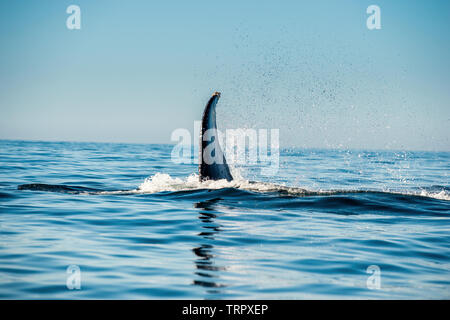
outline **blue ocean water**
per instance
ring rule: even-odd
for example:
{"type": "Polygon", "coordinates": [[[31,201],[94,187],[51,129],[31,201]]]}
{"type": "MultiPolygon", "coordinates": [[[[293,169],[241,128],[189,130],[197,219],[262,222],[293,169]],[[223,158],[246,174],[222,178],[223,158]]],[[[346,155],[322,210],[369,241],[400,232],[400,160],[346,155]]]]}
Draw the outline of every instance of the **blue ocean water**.
{"type": "Polygon", "coordinates": [[[234,182],[198,183],[196,164],[176,164],[171,161],[171,145],[48,142],[0,141],[0,298],[25,299],[307,299],[450,299],[450,153],[286,149],[281,151],[280,168],[276,176],[262,176],[258,166],[235,168],[241,178],[234,182]],[[66,271],[71,264],[79,267],[80,289],[69,290],[67,280],[73,276],[66,271]],[[380,273],[367,273],[376,268],[380,273]]]}

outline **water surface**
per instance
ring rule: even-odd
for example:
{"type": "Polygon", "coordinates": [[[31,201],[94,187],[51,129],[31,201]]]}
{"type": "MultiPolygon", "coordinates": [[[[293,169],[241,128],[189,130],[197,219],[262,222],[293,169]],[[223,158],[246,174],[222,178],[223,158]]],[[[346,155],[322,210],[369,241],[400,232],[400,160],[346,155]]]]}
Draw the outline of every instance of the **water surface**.
{"type": "Polygon", "coordinates": [[[240,168],[241,179],[234,182],[198,183],[197,164],[175,164],[170,159],[172,145],[154,145],[90,143],[0,141],[0,297],[16,299],[286,299],[361,299],[450,298],[450,153],[426,152],[395,152],[282,149],[279,174],[272,177],[262,176],[258,166],[240,168]],[[66,286],[68,265],[77,265],[81,271],[81,290],[69,290],[66,286]],[[367,268],[372,265],[380,269],[381,289],[369,289],[367,268]]]}

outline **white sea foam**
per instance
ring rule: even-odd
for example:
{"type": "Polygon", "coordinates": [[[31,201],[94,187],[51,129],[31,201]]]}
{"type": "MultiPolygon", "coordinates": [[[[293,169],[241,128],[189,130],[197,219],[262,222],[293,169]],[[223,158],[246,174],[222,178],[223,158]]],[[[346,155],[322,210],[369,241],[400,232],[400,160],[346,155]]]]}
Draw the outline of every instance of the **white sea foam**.
{"type": "MultiPolygon", "coordinates": [[[[200,183],[198,174],[192,174],[185,179],[177,178],[172,178],[170,175],[162,173],[156,173],[156,174],[148,178],[139,186],[137,190],[143,193],[152,193],[166,191],[180,191],[200,189],[212,189],[235,188],[253,191],[265,192],[276,191],[280,191],[283,189],[289,189],[291,188],[269,183],[261,182],[252,182],[243,178],[239,175],[234,175],[235,179],[231,181],[228,181],[224,179],[220,180],[209,180],[201,182],[200,183]]],[[[294,189],[303,190],[298,188],[294,189]]]]}
{"type": "Polygon", "coordinates": [[[425,190],[423,190],[420,192],[420,196],[429,197],[442,200],[446,200],[450,201],[450,193],[444,190],[443,190],[439,192],[429,192],[425,190]]]}
{"type": "MultiPolygon", "coordinates": [[[[345,193],[377,192],[376,190],[353,189],[347,190],[343,189],[335,190],[314,190],[306,188],[293,187],[265,182],[255,182],[244,179],[238,172],[233,172],[234,181],[219,180],[215,181],[211,180],[200,182],[198,174],[192,174],[185,178],[173,178],[168,174],[162,173],[158,173],[145,179],[134,192],[139,193],[154,193],[166,191],[183,191],[201,189],[213,189],[234,188],[256,192],[280,192],[294,196],[317,195],[329,195],[345,193]]],[[[407,195],[420,196],[450,201],[450,196],[449,192],[445,190],[429,191],[422,189],[418,191],[413,190],[409,191],[385,190],[380,192],[407,195]]]]}

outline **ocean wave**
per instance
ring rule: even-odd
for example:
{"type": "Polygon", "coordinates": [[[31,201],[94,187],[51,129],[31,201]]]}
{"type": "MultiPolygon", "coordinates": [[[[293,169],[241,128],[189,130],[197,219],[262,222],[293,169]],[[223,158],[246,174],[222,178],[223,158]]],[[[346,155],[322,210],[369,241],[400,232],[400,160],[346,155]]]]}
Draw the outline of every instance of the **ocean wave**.
{"type": "Polygon", "coordinates": [[[200,182],[197,174],[192,174],[185,178],[174,178],[165,173],[158,173],[145,179],[134,192],[141,193],[155,193],[167,191],[184,191],[202,189],[215,189],[234,188],[248,191],[264,193],[269,192],[275,192],[294,196],[329,195],[356,193],[385,193],[412,196],[418,196],[450,201],[450,191],[444,187],[437,191],[435,187],[430,188],[431,190],[424,188],[417,190],[402,191],[396,190],[381,190],[359,189],[315,190],[276,184],[265,182],[258,182],[246,180],[239,175],[237,179],[230,181],[224,180],[211,180],[200,182]]]}
{"type": "Polygon", "coordinates": [[[301,197],[308,196],[328,196],[348,194],[374,193],[423,197],[436,199],[450,201],[450,189],[445,187],[434,186],[426,188],[418,188],[414,190],[399,190],[387,189],[381,190],[358,188],[360,189],[336,189],[326,190],[320,189],[316,190],[305,188],[276,184],[268,182],[260,182],[247,180],[236,174],[237,178],[231,181],[224,180],[209,180],[200,182],[197,174],[192,174],[184,178],[172,177],[166,173],[156,173],[143,181],[137,188],[128,190],[104,190],[72,185],[56,185],[36,183],[19,185],[18,190],[27,190],[76,194],[126,195],[129,194],[154,194],[164,192],[183,192],[201,190],[235,189],[249,192],[264,193],[276,193],[283,196],[301,197]]]}

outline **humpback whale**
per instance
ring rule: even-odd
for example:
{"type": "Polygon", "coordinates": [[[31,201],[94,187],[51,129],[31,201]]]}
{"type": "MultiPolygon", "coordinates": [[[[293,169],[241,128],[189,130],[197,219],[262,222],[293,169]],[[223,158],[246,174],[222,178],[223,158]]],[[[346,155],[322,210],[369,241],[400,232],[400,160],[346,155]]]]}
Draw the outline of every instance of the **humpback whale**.
{"type": "Polygon", "coordinates": [[[224,155],[220,146],[217,134],[216,115],[216,106],[220,96],[220,92],[215,92],[209,100],[204,110],[201,124],[199,148],[199,178],[200,182],[207,180],[218,180],[225,179],[228,181],[234,180],[231,174],[224,155]]]}

